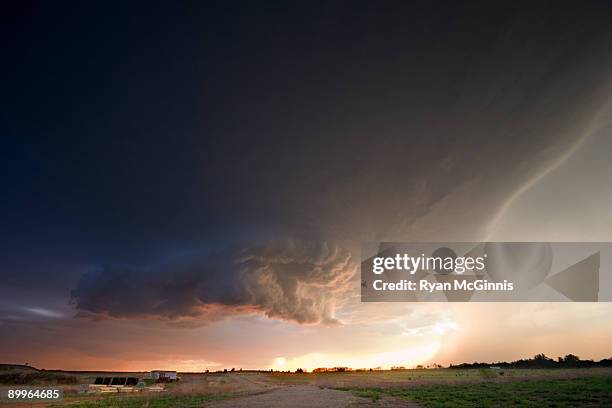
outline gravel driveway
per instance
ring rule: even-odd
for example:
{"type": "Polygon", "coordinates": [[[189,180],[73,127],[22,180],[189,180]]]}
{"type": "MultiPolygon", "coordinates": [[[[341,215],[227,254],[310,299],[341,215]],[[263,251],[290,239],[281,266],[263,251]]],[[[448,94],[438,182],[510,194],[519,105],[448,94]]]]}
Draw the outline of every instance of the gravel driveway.
{"type": "Polygon", "coordinates": [[[370,399],[360,398],[355,396],[349,392],[330,389],[309,385],[295,385],[291,386],[281,386],[253,395],[214,402],[210,404],[204,405],[208,408],[227,408],[231,407],[242,408],[279,408],[283,407],[300,408],[354,407],[395,407],[418,408],[417,404],[397,399],[382,399],[375,402],[370,399]]]}

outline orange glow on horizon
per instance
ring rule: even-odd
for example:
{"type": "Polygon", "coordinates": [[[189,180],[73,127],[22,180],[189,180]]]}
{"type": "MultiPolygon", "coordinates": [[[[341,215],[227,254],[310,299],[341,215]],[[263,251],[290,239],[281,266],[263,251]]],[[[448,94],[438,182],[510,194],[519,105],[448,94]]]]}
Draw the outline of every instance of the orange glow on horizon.
{"type": "Polygon", "coordinates": [[[312,353],[287,360],[285,357],[277,357],[268,368],[280,371],[294,371],[300,368],[311,371],[317,368],[346,367],[354,369],[362,369],[377,368],[388,369],[395,366],[402,366],[408,368],[412,368],[417,365],[429,362],[437,354],[440,349],[441,345],[439,341],[434,341],[429,344],[401,350],[363,355],[312,353]]]}

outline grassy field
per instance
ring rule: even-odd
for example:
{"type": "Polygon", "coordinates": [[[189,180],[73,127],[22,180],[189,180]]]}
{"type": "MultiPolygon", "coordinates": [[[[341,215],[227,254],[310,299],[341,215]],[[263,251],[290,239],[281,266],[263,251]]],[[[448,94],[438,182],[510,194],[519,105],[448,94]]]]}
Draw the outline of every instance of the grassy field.
{"type": "MultiPolygon", "coordinates": [[[[332,389],[344,391],[375,406],[394,406],[393,401],[411,400],[426,408],[465,407],[591,407],[612,406],[612,368],[590,368],[585,369],[434,369],[329,373],[281,373],[253,372],[181,374],[181,381],[167,385],[167,392],[160,393],[146,392],[131,394],[79,394],[80,384],[89,384],[99,375],[112,375],[108,373],[41,372],[40,375],[24,377],[34,381],[30,386],[58,386],[64,390],[65,398],[61,403],[39,403],[22,405],[35,408],[68,406],[78,408],[181,408],[202,407],[210,403],[224,401],[232,407],[232,399],[241,396],[245,398],[286,389],[287,400],[279,401],[280,406],[291,406],[292,397],[287,397],[293,390],[305,389],[318,390],[332,389]],[[78,384],[59,384],[65,379],[57,375],[74,377],[78,384]]],[[[32,370],[5,370],[5,373],[21,371],[26,374],[31,374],[32,370]]],[[[143,373],[129,373],[140,377],[143,373]]],[[[14,377],[6,376],[9,380],[13,381],[14,377]]],[[[21,405],[10,405],[16,408],[21,405]]]]}
{"type": "Polygon", "coordinates": [[[590,378],[556,379],[552,380],[532,380],[505,382],[489,382],[470,384],[440,385],[424,386],[416,388],[379,388],[351,389],[359,397],[370,398],[375,401],[386,395],[414,401],[426,408],[517,407],[612,407],[612,377],[594,377],[590,378]]]}
{"type": "Polygon", "coordinates": [[[165,395],[129,396],[117,396],[91,397],[88,399],[81,398],[77,400],[73,398],[68,398],[60,404],[50,405],[49,408],[70,406],[76,408],[140,408],[144,407],[151,408],[173,408],[177,407],[186,408],[194,408],[199,407],[208,402],[226,399],[235,397],[236,395],[229,393],[227,394],[210,394],[188,395],[177,395],[173,394],[165,395]]]}
{"type": "Polygon", "coordinates": [[[393,388],[402,387],[409,388],[433,385],[473,384],[483,382],[509,382],[531,380],[564,379],[588,377],[601,377],[612,378],[612,368],[581,368],[579,369],[506,369],[497,371],[486,369],[415,369],[391,371],[386,371],[334,373],[305,374],[275,373],[270,374],[270,381],[285,385],[304,384],[310,384],[318,386],[338,388],[393,388]]]}

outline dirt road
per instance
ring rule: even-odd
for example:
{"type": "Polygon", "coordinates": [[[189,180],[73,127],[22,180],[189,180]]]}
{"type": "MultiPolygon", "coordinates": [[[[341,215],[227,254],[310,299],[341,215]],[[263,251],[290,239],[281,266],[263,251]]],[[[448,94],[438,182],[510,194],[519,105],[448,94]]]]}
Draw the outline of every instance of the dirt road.
{"type": "Polygon", "coordinates": [[[293,408],[362,407],[396,408],[394,407],[419,408],[416,404],[397,399],[383,399],[376,401],[357,397],[348,392],[308,385],[282,385],[264,389],[257,394],[220,401],[205,405],[208,408],[278,408],[289,407],[293,408]]]}

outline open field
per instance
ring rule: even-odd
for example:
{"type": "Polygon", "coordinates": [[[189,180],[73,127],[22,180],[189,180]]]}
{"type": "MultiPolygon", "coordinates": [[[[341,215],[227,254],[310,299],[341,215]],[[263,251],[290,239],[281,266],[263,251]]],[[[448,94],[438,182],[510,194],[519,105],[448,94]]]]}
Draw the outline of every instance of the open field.
{"type": "Polygon", "coordinates": [[[437,385],[428,385],[420,387],[389,389],[378,388],[352,389],[355,394],[361,397],[370,398],[375,401],[385,396],[392,396],[416,402],[424,407],[439,408],[503,407],[599,407],[612,406],[612,379],[603,377],[558,379],[500,382],[487,382],[471,384],[437,385]]]}
{"type": "MultiPolygon", "coordinates": [[[[65,399],[60,403],[32,403],[22,404],[10,403],[11,407],[36,407],[112,408],[233,407],[413,407],[539,407],[612,406],[612,368],[591,368],[587,369],[513,369],[501,370],[479,369],[449,369],[314,373],[305,374],[256,372],[210,373],[205,374],[183,373],[179,382],[167,385],[167,393],[101,394],[79,394],[80,385],[91,383],[97,375],[119,375],[115,373],[52,372],[42,371],[40,375],[33,376],[32,386],[56,386],[64,389],[65,399]],[[71,382],[73,377],[77,383],[53,384],[58,379],[71,382]]],[[[132,375],[141,377],[143,373],[121,373],[122,376],[132,375]]]]}

